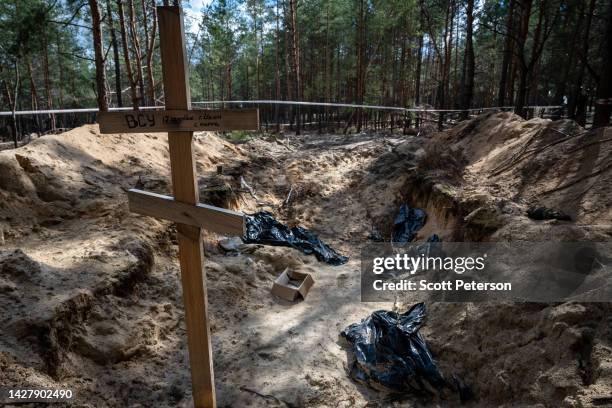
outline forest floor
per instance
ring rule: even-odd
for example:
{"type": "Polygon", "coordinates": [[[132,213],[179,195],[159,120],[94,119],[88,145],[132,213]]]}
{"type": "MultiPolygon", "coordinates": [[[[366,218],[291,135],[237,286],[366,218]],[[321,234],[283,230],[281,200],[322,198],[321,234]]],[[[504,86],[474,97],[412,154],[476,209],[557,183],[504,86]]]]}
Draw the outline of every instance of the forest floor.
{"type": "MultiPolygon", "coordinates": [[[[388,238],[394,216],[403,201],[427,210],[429,218],[417,241],[437,232],[444,240],[612,240],[612,129],[589,133],[569,121],[523,120],[509,113],[480,116],[443,133],[420,137],[381,133],[343,135],[263,136],[235,143],[210,133],[195,135],[201,201],[250,213],[266,209],[286,224],[306,226],[351,260],[343,266],[329,266],[289,248],[244,244],[230,254],[220,248],[218,236],[205,233],[206,268],[218,404],[222,407],[303,407],[448,406],[456,401],[411,396],[398,401],[349,379],[350,353],[338,336],[345,327],[380,309],[404,310],[412,304],[408,297],[393,303],[360,303],[360,250],[374,232],[388,238]],[[316,283],[304,302],[289,303],[270,294],[272,282],[286,267],[311,273],[316,283]],[[570,213],[574,221],[533,221],[524,214],[535,203],[570,213]],[[215,171],[222,164],[222,176],[215,171]]],[[[21,148],[0,152],[0,385],[7,387],[73,388],[80,407],[191,407],[189,370],[174,226],[169,223],[128,213],[125,191],[132,187],[167,194],[171,191],[166,137],[158,134],[100,135],[97,126],[85,126],[62,134],[43,137],[21,148]]],[[[474,406],[605,406],[612,403],[612,306],[608,303],[519,304],[499,303],[429,303],[429,318],[422,332],[444,373],[460,376],[475,392],[474,406]]]]}

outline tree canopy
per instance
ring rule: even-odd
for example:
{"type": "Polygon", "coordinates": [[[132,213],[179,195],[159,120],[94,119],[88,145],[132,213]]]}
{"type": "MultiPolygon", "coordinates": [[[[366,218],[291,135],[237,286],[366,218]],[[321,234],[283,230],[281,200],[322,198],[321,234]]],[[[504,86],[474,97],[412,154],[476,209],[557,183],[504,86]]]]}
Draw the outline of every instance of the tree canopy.
{"type": "MultiPolygon", "coordinates": [[[[425,104],[442,109],[466,109],[470,107],[516,106],[519,114],[526,105],[567,105],[569,116],[584,124],[587,109],[609,100],[611,5],[603,0],[486,0],[482,2],[451,0],[215,0],[182,2],[185,11],[192,92],[193,101],[272,99],[378,104],[405,107],[425,104]]],[[[141,0],[8,0],[0,3],[0,83],[2,88],[1,111],[97,106],[104,100],[111,106],[143,106],[163,103],[163,94],[155,7],[169,1],[141,0]]]]}

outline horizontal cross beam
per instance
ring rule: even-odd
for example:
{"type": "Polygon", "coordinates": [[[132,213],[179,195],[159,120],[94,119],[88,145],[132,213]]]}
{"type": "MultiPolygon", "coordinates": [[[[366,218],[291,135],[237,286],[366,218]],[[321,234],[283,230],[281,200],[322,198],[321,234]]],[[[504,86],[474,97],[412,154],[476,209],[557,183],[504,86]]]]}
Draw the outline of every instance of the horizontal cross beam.
{"type": "Polygon", "coordinates": [[[259,126],[259,120],[258,109],[230,109],[212,110],[206,109],[190,110],[151,110],[145,111],[137,110],[117,112],[100,112],[98,119],[101,133],[130,133],[153,132],[189,131],[215,131],[238,130],[257,130],[259,126]]]}
{"type": "Polygon", "coordinates": [[[184,224],[199,227],[219,233],[227,235],[244,236],[244,214],[225,209],[198,203],[193,205],[177,201],[172,197],[130,188],[128,192],[129,211],[139,214],[169,220],[179,224],[184,224]]]}

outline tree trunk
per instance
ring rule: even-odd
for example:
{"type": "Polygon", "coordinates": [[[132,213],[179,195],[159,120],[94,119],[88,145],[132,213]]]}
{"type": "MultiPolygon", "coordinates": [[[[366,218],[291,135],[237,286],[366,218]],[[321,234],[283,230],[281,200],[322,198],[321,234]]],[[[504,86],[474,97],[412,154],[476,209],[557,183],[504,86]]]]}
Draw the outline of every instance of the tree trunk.
{"type": "MultiPolygon", "coordinates": [[[[261,87],[260,76],[261,78],[260,69],[261,71],[260,62],[260,44],[259,29],[259,25],[257,15],[258,13],[256,9],[253,15],[255,33],[255,54],[256,76],[256,89],[257,99],[260,100],[261,98],[261,87]]],[[[248,65],[247,68],[248,71],[248,65]]]]}
{"type": "MultiPolygon", "coordinates": [[[[323,73],[324,93],[324,100],[327,104],[331,102],[331,65],[330,42],[329,38],[330,26],[330,8],[331,2],[327,2],[326,15],[325,35],[324,58],[324,69],[323,73]]],[[[325,105],[323,114],[327,129],[328,128],[327,124],[329,120],[329,107],[325,105]]]]}
{"type": "MultiPolygon", "coordinates": [[[[453,80],[453,97],[454,105],[457,106],[460,102],[460,96],[459,96],[461,89],[460,80],[461,80],[458,76],[458,67],[459,55],[460,39],[459,28],[460,18],[456,18],[457,21],[455,27],[455,42],[454,51],[455,55],[454,57],[453,80]]],[[[462,70],[464,65],[462,64],[462,70]]],[[[455,12],[458,13],[458,11],[455,12]]]]}
{"type": "Polygon", "coordinates": [[[420,105],[421,93],[421,80],[422,60],[423,52],[422,54],[423,44],[423,35],[421,34],[418,41],[417,59],[417,63],[415,75],[415,106],[420,105]]]}
{"type": "MultiPolygon", "coordinates": [[[[34,110],[38,110],[38,95],[35,82],[34,79],[31,61],[29,57],[27,59],[27,67],[30,84],[31,109],[34,110]]],[[[38,114],[34,117],[38,118],[38,114]]]]}
{"type": "Polygon", "coordinates": [[[20,81],[19,62],[20,61],[16,60],[14,70],[15,68],[15,85],[13,95],[13,102],[11,107],[12,117],[12,127],[14,143],[15,148],[19,147],[18,146],[19,131],[18,130],[16,112],[17,108],[19,87],[20,81]]]}
{"type": "MultiPolygon", "coordinates": [[[[419,106],[421,101],[421,73],[422,69],[423,49],[423,34],[421,33],[418,38],[417,63],[415,75],[415,91],[414,106],[415,108],[419,106]]],[[[415,115],[415,127],[419,129],[421,122],[419,113],[417,112],[415,115]]],[[[422,17],[421,19],[421,25],[422,23],[422,17]]]]}
{"type": "Polygon", "coordinates": [[[123,6],[123,0],[117,0],[119,18],[120,22],[120,27],[122,43],[122,47],[124,56],[124,60],[129,81],[130,85],[130,90],[132,102],[132,107],[137,110],[140,105],[137,90],[137,85],[134,76],[130,59],[130,55],[129,48],[125,18],[123,6]]]}
{"type": "MultiPolygon", "coordinates": [[[[38,94],[33,74],[33,71],[31,61],[29,57],[27,57],[27,67],[30,85],[31,110],[35,111],[38,110],[38,94]]],[[[41,129],[39,115],[34,115],[34,119],[37,132],[41,133],[41,129]]]]}
{"type": "MultiPolygon", "coordinates": [[[[275,12],[276,22],[276,36],[275,59],[275,89],[276,101],[281,99],[280,68],[280,34],[279,11],[279,0],[276,0],[276,8],[275,12]]],[[[280,133],[279,105],[275,104],[275,112],[276,133],[280,133]]]]}
{"type": "Polygon", "coordinates": [[[464,111],[461,113],[462,119],[466,119],[469,117],[469,113],[468,109],[470,109],[473,95],[475,65],[473,45],[473,16],[474,0],[467,0],[466,17],[466,38],[464,62],[464,66],[461,81],[461,109],[464,111]]]}
{"type": "MultiPolygon", "coordinates": [[[[15,82],[13,94],[11,96],[11,90],[8,83],[4,80],[2,81],[3,83],[4,92],[6,101],[11,111],[11,119],[10,123],[11,131],[15,148],[19,147],[18,146],[18,130],[17,123],[16,114],[18,95],[20,76],[19,72],[18,59],[14,63],[15,82]]],[[[3,69],[2,65],[0,65],[0,73],[2,73],[3,69]]]]}
{"type": "MultiPolygon", "coordinates": [[[[562,71],[555,95],[554,104],[562,105],[567,102],[567,116],[573,119],[575,110],[575,97],[580,90],[582,79],[584,72],[578,72],[575,77],[570,76],[574,69],[576,52],[578,47],[575,45],[570,47],[567,61],[563,64],[562,71]],[[579,83],[576,87],[569,78],[576,79],[580,77],[579,83]],[[569,96],[564,101],[568,87],[569,89],[569,96]]],[[[583,11],[584,7],[581,1],[580,6],[576,11],[579,15],[577,22],[574,26],[571,38],[577,40],[582,33],[583,11]]],[[[563,32],[569,30],[569,25],[566,20],[563,32]]],[[[584,68],[584,64],[579,64],[578,71],[582,68],[584,68]]],[[[591,0],[594,6],[595,0],[591,0]]],[[[577,9],[571,8],[572,12],[577,9]]],[[[588,35],[586,32],[587,40],[588,42],[588,35]]]]}
{"type": "Polygon", "coordinates": [[[517,50],[519,66],[519,72],[520,78],[519,83],[519,87],[515,105],[515,113],[523,117],[527,116],[525,111],[524,111],[527,81],[527,69],[528,71],[527,63],[525,59],[525,45],[528,33],[530,16],[531,12],[532,0],[524,0],[521,4],[521,19],[520,30],[518,39],[517,50]]]}
{"type": "Polygon", "coordinates": [[[101,22],[101,18],[97,0],[89,0],[90,11],[92,18],[92,26],[94,47],[96,74],[96,85],[98,106],[100,112],[104,112],[108,111],[108,107],[105,84],[106,82],[104,66],[104,57],[102,43],[101,22]]]}
{"type": "Polygon", "coordinates": [[[602,61],[597,89],[593,127],[595,128],[608,126],[610,122],[610,116],[612,112],[612,76],[610,73],[610,68],[612,65],[612,2],[609,2],[606,20],[606,34],[603,40],[602,61]]]}
{"type": "Polygon", "coordinates": [[[147,88],[147,99],[149,100],[149,104],[156,105],[155,84],[153,73],[153,58],[157,28],[157,14],[154,0],[152,0],[151,11],[152,9],[152,26],[150,31],[148,28],[148,7],[146,3],[147,0],[141,0],[142,10],[143,10],[145,31],[146,47],[146,66],[147,88]]]}
{"type": "MultiPolygon", "coordinates": [[[[46,31],[43,35],[43,70],[46,105],[47,109],[49,110],[53,109],[53,101],[52,97],[50,75],[49,68],[48,45],[48,41],[46,31]]],[[[56,128],[56,122],[54,113],[49,115],[50,121],[50,127],[53,132],[56,128]]]]}
{"type": "MultiPolygon", "coordinates": [[[[365,19],[365,0],[359,0],[359,4],[357,24],[357,42],[356,46],[357,50],[356,95],[357,104],[364,104],[365,86],[365,46],[366,48],[365,39],[366,26],[365,19]]],[[[363,119],[363,113],[362,108],[357,108],[357,132],[361,131],[363,119]]]]}
{"type": "MultiPolygon", "coordinates": [[[[407,47],[407,40],[406,35],[402,34],[401,37],[401,48],[399,65],[398,80],[398,85],[400,92],[399,96],[399,105],[403,107],[407,107],[407,85],[405,79],[405,72],[407,56],[408,52],[407,47]]],[[[394,101],[397,103],[398,101],[394,101]]]]}
{"type": "Polygon", "coordinates": [[[527,68],[527,80],[523,104],[529,104],[530,100],[530,94],[532,83],[536,89],[537,87],[537,81],[534,80],[534,71],[539,61],[540,49],[539,51],[540,44],[543,40],[542,27],[543,20],[547,4],[547,0],[541,0],[539,4],[538,21],[534,31],[531,55],[527,68]]]}
{"type": "MultiPolygon", "coordinates": [[[[62,56],[60,52],[61,47],[60,44],[60,35],[57,31],[56,41],[56,45],[58,65],[59,83],[64,85],[64,74],[63,69],[62,56]]],[[[58,98],[59,106],[64,106],[64,87],[60,85],[59,89],[59,93],[58,98]]]]}
{"type": "MultiPolygon", "coordinates": [[[[584,71],[588,60],[587,60],[589,53],[589,40],[591,28],[591,23],[595,6],[595,0],[591,0],[589,7],[589,11],[585,18],[587,18],[585,26],[582,44],[582,48],[579,52],[583,54],[583,57],[574,81],[573,82],[574,87],[568,101],[567,110],[567,116],[571,119],[577,119],[576,112],[577,102],[582,99],[582,81],[584,78],[584,71]]],[[[581,11],[581,16],[576,25],[576,32],[574,38],[577,38],[582,24],[582,9],[581,11]]],[[[572,53],[574,52],[577,47],[572,47],[572,53]]],[[[584,121],[581,125],[584,126],[584,121]]]]}
{"type": "MultiPolygon", "coordinates": [[[[299,37],[297,23],[297,0],[289,0],[290,12],[291,17],[292,49],[293,71],[294,75],[296,96],[299,102],[301,100],[302,91],[301,86],[300,63],[300,56],[299,37]]],[[[296,135],[299,135],[301,130],[301,114],[300,105],[297,106],[296,125],[296,135]]]]}
{"type": "Polygon", "coordinates": [[[142,68],[142,50],[140,44],[139,36],[136,25],[135,15],[134,0],[128,0],[129,27],[130,31],[130,35],[132,42],[134,53],[136,65],[136,73],[135,80],[137,80],[139,90],[138,94],[141,101],[143,105],[146,105],[146,101],[144,99],[144,84],[142,68]]]}
{"type": "Polygon", "coordinates": [[[498,106],[503,107],[506,102],[506,96],[507,90],[506,90],[508,74],[509,74],[510,63],[512,56],[512,46],[513,42],[512,38],[514,29],[514,14],[515,0],[509,0],[509,7],[506,22],[506,34],[504,44],[504,49],[499,87],[498,100],[498,106]]]}
{"type": "MultiPolygon", "coordinates": [[[[285,62],[286,90],[287,100],[293,100],[293,75],[291,66],[292,54],[292,42],[290,39],[290,35],[291,25],[288,11],[284,1],[283,2],[283,12],[285,28],[284,32],[285,36],[285,62]]],[[[290,129],[293,129],[293,117],[294,109],[291,104],[289,107],[289,121],[290,129]]]]}
{"type": "Polygon", "coordinates": [[[231,62],[227,64],[226,71],[227,91],[227,100],[232,100],[232,64],[231,62]]]}
{"type": "Polygon", "coordinates": [[[445,105],[446,108],[450,107],[450,100],[449,96],[450,76],[450,72],[452,57],[453,35],[453,24],[455,16],[455,2],[451,0],[449,4],[449,17],[445,31],[445,39],[448,38],[445,42],[445,48],[444,71],[443,75],[444,81],[444,85],[443,89],[445,105]]]}
{"type": "Polygon", "coordinates": [[[115,90],[118,107],[123,107],[122,95],[121,82],[121,73],[119,51],[118,43],[114,26],[112,9],[111,6],[111,0],[107,0],[107,9],[108,23],[113,51],[113,59],[115,78],[115,90]]]}

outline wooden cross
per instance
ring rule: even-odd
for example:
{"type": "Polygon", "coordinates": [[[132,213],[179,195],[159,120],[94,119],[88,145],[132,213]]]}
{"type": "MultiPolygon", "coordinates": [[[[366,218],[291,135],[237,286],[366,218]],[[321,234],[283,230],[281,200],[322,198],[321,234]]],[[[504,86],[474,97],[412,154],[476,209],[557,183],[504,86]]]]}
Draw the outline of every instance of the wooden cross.
{"type": "Polygon", "coordinates": [[[177,6],[157,6],[165,97],[165,110],[149,111],[100,112],[99,117],[100,133],[115,133],[168,132],[172,184],[174,197],[166,196],[133,189],[129,191],[128,196],[130,210],[139,214],[171,220],[177,223],[180,267],[185,311],[194,405],[198,407],[215,408],[216,403],[210,334],[207,311],[207,297],[201,234],[202,228],[225,234],[242,236],[244,231],[244,218],[243,214],[221,208],[200,204],[193,149],[193,131],[254,130],[259,128],[258,109],[232,110],[191,110],[188,77],[188,67],[186,59],[182,9],[177,6]]]}

